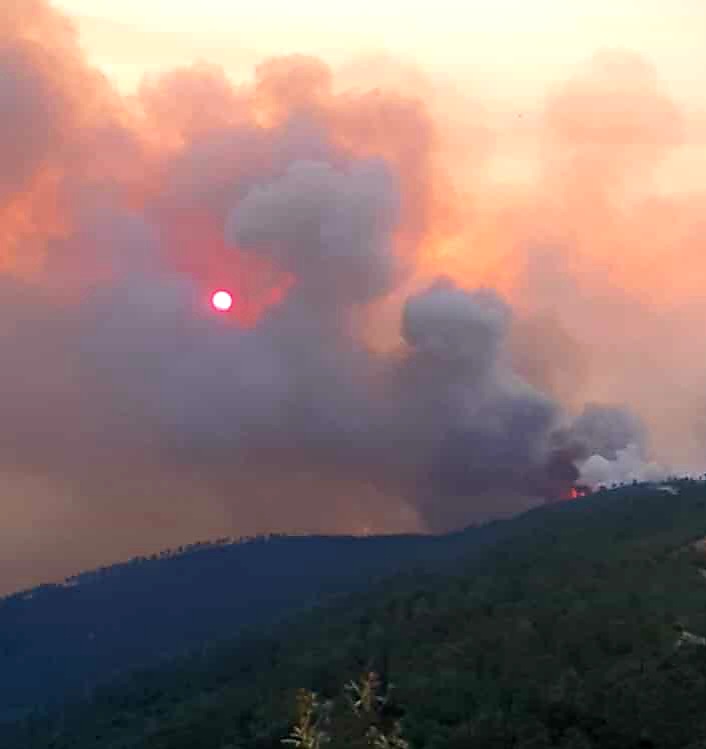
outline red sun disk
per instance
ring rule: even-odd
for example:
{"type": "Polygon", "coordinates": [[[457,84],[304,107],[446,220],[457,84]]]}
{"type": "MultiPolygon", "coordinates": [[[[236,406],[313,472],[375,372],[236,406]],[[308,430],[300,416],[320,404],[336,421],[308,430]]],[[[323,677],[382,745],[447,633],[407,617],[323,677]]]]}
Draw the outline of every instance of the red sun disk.
{"type": "Polygon", "coordinates": [[[220,312],[226,312],[230,310],[233,304],[233,296],[227,291],[222,289],[216,291],[212,294],[211,301],[213,308],[220,312]]]}

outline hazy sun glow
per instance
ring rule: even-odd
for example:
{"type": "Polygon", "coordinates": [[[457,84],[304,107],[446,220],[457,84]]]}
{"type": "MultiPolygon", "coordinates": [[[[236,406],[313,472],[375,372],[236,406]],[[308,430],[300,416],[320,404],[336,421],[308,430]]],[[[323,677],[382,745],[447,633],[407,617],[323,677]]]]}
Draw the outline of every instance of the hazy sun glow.
{"type": "Polygon", "coordinates": [[[225,312],[231,309],[233,302],[232,295],[227,291],[223,290],[219,290],[214,292],[211,299],[213,307],[218,311],[225,312]]]}

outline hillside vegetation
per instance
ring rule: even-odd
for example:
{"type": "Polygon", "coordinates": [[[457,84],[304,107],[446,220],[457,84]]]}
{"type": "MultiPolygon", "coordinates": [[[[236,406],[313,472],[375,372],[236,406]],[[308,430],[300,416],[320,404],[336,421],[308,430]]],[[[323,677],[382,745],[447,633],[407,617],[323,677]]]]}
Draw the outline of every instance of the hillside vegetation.
{"type": "Polygon", "coordinates": [[[127,669],[148,666],[217,638],[232,637],[244,627],[262,626],[295,609],[305,608],[333,593],[339,594],[367,584],[372,577],[389,574],[410,564],[425,564],[452,558],[466,546],[457,535],[441,538],[419,536],[357,537],[272,537],[202,543],[82,574],[59,585],[47,585],[0,599],[0,719],[19,714],[28,708],[83,694],[127,669]]]}
{"type": "MultiPolygon", "coordinates": [[[[299,689],[313,690],[334,714],[345,709],[344,685],[374,669],[389,697],[385,708],[411,749],[486,747],[606,749],[706,747],[706,650],[699,638],[706,635],[706,559],[695,543],[706,535],[706,489],[700,481],[679,481],[675,495],[646,486],[623,487],[491,525],[493,542],[469,545],[464,556],[446,568],[400,573],[263,631],[253,632],[157,669],[139,672],[52,717],[37,715],[5,731],[0,744],[9,749],[226,749],[275,749],[293,731],[299,689]]],[[[363,739],[345,719],[327,746],[358,746],[363,739]]]]}

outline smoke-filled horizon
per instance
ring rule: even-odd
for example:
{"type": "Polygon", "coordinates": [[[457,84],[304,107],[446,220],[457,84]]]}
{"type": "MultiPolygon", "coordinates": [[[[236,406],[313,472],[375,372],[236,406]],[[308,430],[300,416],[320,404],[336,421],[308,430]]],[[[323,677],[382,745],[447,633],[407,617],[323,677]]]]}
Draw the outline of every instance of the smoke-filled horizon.
{"type": "Polygon", "coordinates": [[[511,186],[496,181],[490,168],[495,142],[481,103],[386,58],[347,71],[353,83],[344,88],[324,61],[303,55],[283,55],[256,66],[251,83],[234,85],[219,68],[205,63],[146,79],[136,95],[124,95],[84,59],[71,21],[40,0],[24,0],[0,11],[0,324],[0,462],[3,473],[0,592],[67,576],[81,569],[201,538],[258,533],[444,531],[568,496],[572,487],[700,469],[706,435],[703,226],[706,194],[665,188],[657,176],[664,162],[692,136],[696,126],[675,103],[648,62],[629,51],[604,51],[569,72],[563,86],[549,91],[539,119],[528,127],[540,164],[531,180],[511,186]],[[208,298],[219,287],[234,295],[232,311],[213,311],[208,298]]]}

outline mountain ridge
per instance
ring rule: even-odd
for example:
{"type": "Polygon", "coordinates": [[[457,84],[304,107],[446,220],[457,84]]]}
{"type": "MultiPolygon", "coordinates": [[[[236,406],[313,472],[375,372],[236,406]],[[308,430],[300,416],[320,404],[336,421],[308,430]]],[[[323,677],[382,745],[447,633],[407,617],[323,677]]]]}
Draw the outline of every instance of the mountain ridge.
{"type": "Polygon", "coordinates": [[[706,600],[701,573],[705,558],[693,545],[706,534],[706,490],[703,481],[677,481],[675,495],[642,484],[598,493],[580,500],[530,511],[509,521],[498,521],[453,536],[454,552],[436,556],[437,563],[410,565],[389,575],[374,575],[356,589],[285,613],[265,626],[250,627],[234,639],[212,642],[189,655],[133,673],[93,691],[90,700],[48,717],[35,716],[0,735],[8,749],[79,749],[101,745],[101,749],[222,749],[229,746],[274,749],[288,732],[295,689],[310,688],[335,701],[341,685],[372,664],[395,683],[406,736],[412,747],[510,746],[636,749],[643,747],[701,747],[706,740],[706,720],[699,716],[706,693],[706,649],[691,641],[706,634],[706,600]],[[688,737],[684,725],[694,726],[688,737]]]}
{"type": "Polygon", "coordinates": [[[197,543],[81,573],[61,583],[46,584],[0,598],[0,717],[7,717],[11,711],[63,699],[70,694],[82,693],[128,669],[140,667],[185,652],[210,639],[233,636],[244,627],[268,622],[296,607],[313,605],[319,598],[364,586],[370,577],[393,572],[402,565],[440,561],[455,554],[454,534],[443,537],[406,534],[397,536],[287,536],[279,534],[271,536],[197,543]]]}

